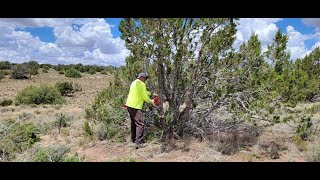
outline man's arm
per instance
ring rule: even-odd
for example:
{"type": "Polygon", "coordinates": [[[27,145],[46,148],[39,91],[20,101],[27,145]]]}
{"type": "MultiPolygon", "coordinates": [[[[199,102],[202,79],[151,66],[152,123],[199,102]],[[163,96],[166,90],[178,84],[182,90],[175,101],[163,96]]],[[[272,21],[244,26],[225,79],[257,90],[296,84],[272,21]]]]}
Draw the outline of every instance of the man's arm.
{"type": "Polygon", "coordinates": [[[141,95],[143,100],[148,103],[151,103],[151,100],[149,96],[152,94],[150,92],[146,90],[146,85],[144,83],[140,83],[140,89],[141,87],[140,91],[141,89],[141,95]]]}

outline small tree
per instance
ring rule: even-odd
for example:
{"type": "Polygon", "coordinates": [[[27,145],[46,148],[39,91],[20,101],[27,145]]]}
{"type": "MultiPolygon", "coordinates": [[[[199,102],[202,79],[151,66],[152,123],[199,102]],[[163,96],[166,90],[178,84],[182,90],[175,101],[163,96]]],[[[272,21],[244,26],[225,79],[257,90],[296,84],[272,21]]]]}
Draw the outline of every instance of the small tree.
{"type": "Polygon", "coordinates": [[[11,78],[16,79],[25,79],[27,78],[26,76],[26,72],[27,74],[28,70],[25,64],[19,64],[12,67],[12,69],[11,78]]]}
{"type": "Polygon", "coordinates": [[[39,65],[37,61],[29,61],[27,64],[28,71],[29,77],[30,80],[32,77],[32,75],[36,75],[39,74],[38,69],[39,69],[39,65]]]}

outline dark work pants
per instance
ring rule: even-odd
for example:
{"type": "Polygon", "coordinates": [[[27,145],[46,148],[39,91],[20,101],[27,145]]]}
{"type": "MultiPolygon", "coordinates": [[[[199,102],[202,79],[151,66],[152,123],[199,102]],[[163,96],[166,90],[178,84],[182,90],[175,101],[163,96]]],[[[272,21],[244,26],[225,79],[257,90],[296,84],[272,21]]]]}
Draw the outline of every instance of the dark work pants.
{"type": "Polygon", "coordinates": [[[142,110],[136,109],[129,107],[127,107],[127,109],[129,113],[131,121],[131,141],[137,143],[135,144],[140,144],[144,143],[143,137],[144,135],[144,124],[145,126],[143,119],[143,114],[142,110]]]}

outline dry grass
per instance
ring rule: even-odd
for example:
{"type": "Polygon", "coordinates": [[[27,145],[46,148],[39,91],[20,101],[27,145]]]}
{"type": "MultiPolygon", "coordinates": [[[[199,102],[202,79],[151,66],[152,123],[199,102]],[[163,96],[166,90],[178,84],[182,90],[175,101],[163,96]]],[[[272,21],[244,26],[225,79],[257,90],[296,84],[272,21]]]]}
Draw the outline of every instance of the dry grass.
{"type": "MultiPolygon", "coordinates": [[[[22,121],[31,121],[41,126],[45,132],[40,135],[41,141],[36,144],[36,147],[48,147],[57,144],[65,145],[71,148],[71,152],[77,152],[80,156],[84,156],[85,161],[92,161],[101,162],[112,161],[129,162],[137,161],[156,162],[189,162],[193,161],[214,162],[223,161],[236,162],[241,161],[245,162],[260,161],[305,161],[304,153],[319,152],[309,149],[305,152],[300,152],[298,148],[291,139],[295,131],[289,125],[285,124],[273,126],[265,130],[255,145],[244,148],[240,151],[232,155],[225,155],[211,147],[211,143],[206,140],[200,141],[193,139],[176,140],[165,148],[159,144],[149,142],[146,147],[137,150],[126,142],[124,143],[110,142],[106,140],[101,141],[87,137],[83,133],[82,126],[85,120],[84,115],[85,109],[95,97],[97,93],[109,85],[112,77],[98,73],[93,76],[83,72],[83,77],[79,78],[68,78],[51,69],[50,68],[49,73],[41,73],[31,79],[33,80],[17,80],[6,78],[2,80],[0,88],[0,99],[4,98],[13,100],[19,91],[31,84],[36,86],[43,84],[53,85],[58,82],[70,81],[82,85],[82,91],[74,93],[74,96],[66,97],[66,103],[61,105],[45,105],[29,106],[23,105],[17,106],[13,105],[6,107],[0,107],[0,121],[10,118],[22,121]],[[259,143],[263,141],[269,143],[272,141],[279,145],[278,158],[272,159],[270,154],[271,150],[261,148],[259,143]],[[59,135],[58,128],[51,125],[61,113],[71,117],[67,127],[62,128],[59,135]]],[[[320,111],[313,117],[313,121],[316,125],[320,123],[320,111]]],[[[308,107],[314,104],[300,104],[301,108],[308,107]]],[[[128,142],[130,134],[127,134],[128,142]]]]}

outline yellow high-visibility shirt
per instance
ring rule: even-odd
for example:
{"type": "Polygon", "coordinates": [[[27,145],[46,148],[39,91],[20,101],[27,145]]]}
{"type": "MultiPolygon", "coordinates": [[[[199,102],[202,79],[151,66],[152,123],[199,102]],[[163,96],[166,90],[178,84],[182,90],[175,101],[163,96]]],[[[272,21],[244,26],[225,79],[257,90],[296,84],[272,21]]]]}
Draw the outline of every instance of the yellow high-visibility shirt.
{"type": "Polygon", "coordinates": [[[141,79],[135,79],[137,80],[133,81],[130,87],[130,88],[126,103],[126,106],[136,109],[142,109],[144,101],[148,103],[151,103],[151,100],[149,96],[151,95],[151,92],[148,91],[147,92],[145,83],[140,80],[141,79]]]}

